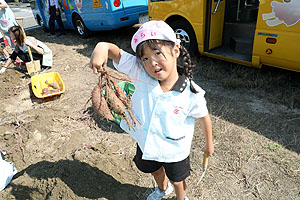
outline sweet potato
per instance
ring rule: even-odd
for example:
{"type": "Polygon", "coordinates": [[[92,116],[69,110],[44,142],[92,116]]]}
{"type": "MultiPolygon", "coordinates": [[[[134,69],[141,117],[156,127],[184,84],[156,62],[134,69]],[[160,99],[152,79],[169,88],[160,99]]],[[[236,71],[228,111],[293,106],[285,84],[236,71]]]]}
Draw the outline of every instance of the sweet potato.
{"type": "Polygon", "coordinates": [[[110,109],[109,108],[105,98],[102,94],[102,92],[101,88],[97,85],[94,89],[92,93],[92,102],[93,106],[96,111],[100,116],[101,117],[105,118],[112,121],[114,120],[114,116],[112,114],[110,109]]]}
{"type": "Polygon", "coordinates": [[[55,81],[51,83],[50,83],[46,80],[45,82],[48,86],[53,88],[54,89],[58,89],[59,91],[60,88],[55,81]]]}
{"type": "Polygon", "coordinates": [[[106,94],[109,106],[111,107],[113,111],[117,114],[123,119],[125,120],[128,126],[129,130],[131,130],[131,126],[130,122],[127,117],[126,114],[126,110],[125,106],[119,98],[118,98],[113,90],[110,85],[106,84],[106,94]]]}
{"type": "Polygon", "coordinates": [[[130,110],[131,108],[131,103],[124,93],[123,90],[116,82],[112,81],[111,82],[116,92],[117,97],[119,97],[119,98],[125,106],[129,108],[130,110]]]}
{"type": "Polygon", "coordinates": [[[130,100],[124,93],[122,88],[115,82],[111,81],[111,82],[113,85],[116,92],[117,97],[119,97],[119,98],[125,106],[127,111],[130,116],[132,120],[132,123],[135,124],[135,118],[132,113],[131,111],[132,105],[130,100]]]}
{"type": "Polygon", "coordinates": [[[50,90],[47,88],[43,88],[42,91],[42,95],[47,95],[57,93],[59,92],[59,89],[54,89],[50,90]]]}
{"type": "Polygon", "coordinates": [[[127,98],[123,91],[121,87],[113,81],[112,81],[110,77],[111,76],[103,67],[100,73],[99,80],[92,94],[92,102],[95,109],[99,115],[105,118],[110,120],[114,120],[114,118],[111,112],[113,111],[116,114],[120,117],[127,122],[130,131],[131,127],[131,123],[135,124],[135,119],[131,111],[131,102],[129,98],[127,98]],[[130,122],[128,118],[127,119],[126,111],[128,112],[132,120],[132,122],[130,122]],[[104,97],[103,93],[103,89],[105,92],[105,97],[104,97]],[[115,88],[116,92],[116,94],[114,90],[112,89],[115,88]]]}
{"type": "Polygon", "coordinates": [[[125,106],[122,102],[116,95],[112,88],[107,84],[106,83],[106,87],[105,94],[106,94],[108,103],[114,112],[119,115],[125,115],[125,110],[126,112],[125,106]]]}
{"type": "Polygon", "coordinates": [[[43,88],[42,91],[42,95],[47,95],[48,93],[48,88],[43,88]]]}

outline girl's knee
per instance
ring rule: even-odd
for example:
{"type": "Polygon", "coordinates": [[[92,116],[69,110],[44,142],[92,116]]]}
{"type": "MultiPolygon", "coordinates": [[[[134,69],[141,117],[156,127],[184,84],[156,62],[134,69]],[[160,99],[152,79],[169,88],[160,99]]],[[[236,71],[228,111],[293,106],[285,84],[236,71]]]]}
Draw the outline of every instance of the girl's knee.
{"type": "Polygon", "coordinates": [[[176,187],[182,186],[183,185],[183,181],[177,182],[175,182],[171,181],[172,184],[176,187]]]}
{"type": "Polygon", "coordinates": [[[161,168],[160,168],[156,171],[151,173],[153,176],[157,176],[165,173],[164,172],[163,167],[162,166],[161,168]]]}

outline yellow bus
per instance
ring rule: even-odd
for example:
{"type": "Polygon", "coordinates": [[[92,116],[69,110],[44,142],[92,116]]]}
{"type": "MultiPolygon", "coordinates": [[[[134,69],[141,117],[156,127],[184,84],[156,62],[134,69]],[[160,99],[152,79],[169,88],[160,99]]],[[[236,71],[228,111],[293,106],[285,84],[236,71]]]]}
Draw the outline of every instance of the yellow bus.
{"type": "Polygon", "coordinates": [[[183,44],[192,52],[200,52],[200,54],[241,64],[260,68],[263,64],[281,68],[300,72],[300,0],[149,0],[148,10],[150,20],[164,20],[170,25],[181,39],[183,44]]]}

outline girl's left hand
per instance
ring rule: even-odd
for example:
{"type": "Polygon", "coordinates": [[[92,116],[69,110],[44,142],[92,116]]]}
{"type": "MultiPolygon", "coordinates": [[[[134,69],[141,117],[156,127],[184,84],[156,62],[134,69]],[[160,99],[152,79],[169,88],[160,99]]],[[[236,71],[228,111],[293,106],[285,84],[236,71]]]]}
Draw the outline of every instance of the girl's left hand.
{"type": "Polygon", "coordinates": [[[214,145],[212,144],[208,145],[204,145],[206,146],[201,150],[204,152],[208,154],[210,158],[211,156],[212,158],[212,156],[214,152],[214,145]]]}

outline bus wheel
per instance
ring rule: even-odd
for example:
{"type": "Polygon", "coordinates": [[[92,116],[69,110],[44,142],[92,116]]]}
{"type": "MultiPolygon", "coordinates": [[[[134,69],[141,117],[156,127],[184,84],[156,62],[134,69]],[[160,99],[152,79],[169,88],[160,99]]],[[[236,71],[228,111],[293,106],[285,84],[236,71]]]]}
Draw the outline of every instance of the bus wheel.
{"type": "Polygon", "coordinates": [[[75,28],[75,29],[80,36],[84,38],[88,38],[89,34],[89,31],[85,25],[83,21],[79,16],[75,16],[74,19],[73,23],[75,28]]]}
{"type": "Polygon", "coordinates": [[[197,43],[195,34],[190,24],[183,20],[176,20],[178,21],[171,22],[170,25],[173,29],[178,39],[179,38],[181,41],[181,45],[182,45],[191,53],[195,55],[199,54],[198,53],[197,43]]]}

